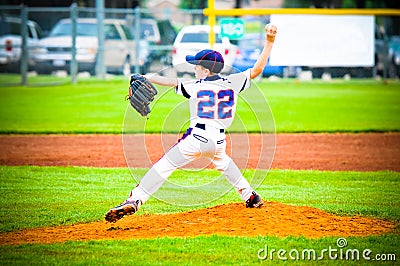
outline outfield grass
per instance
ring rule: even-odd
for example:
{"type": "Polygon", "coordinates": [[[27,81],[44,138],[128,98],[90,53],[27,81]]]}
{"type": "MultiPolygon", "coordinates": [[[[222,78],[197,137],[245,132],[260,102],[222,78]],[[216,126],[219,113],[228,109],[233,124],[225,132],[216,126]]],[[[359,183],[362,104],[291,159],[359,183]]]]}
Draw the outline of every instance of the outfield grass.
{"type": "MultiPolygon", "coordinates": [[[[366,81],[298,82],[291,80],[273,82],[265,81],[253,85],[251,89],[241,94],[236,120],[230,129],[231,132],[257,132],[261,131],[292,132],[343,132],[400,131],[400,90],[398,81],[392,81],[387,84],[377,81],[366,81]]],[[[189,116],[188,105],[183,97],[175,95],[170,88],[159,87],[159,94],[153,104],[153,111],[147,120],[136,114],[124,99],[127,93],[127,81],[120,77],[115,79],[104,81],[93,79],[82,81],[75,85],[68,84],[49,86],[15,87],[0,87],[0,133],[121,133],[125,121],[125,131],[136,132],[169,132],[174,133],[185,130],[189,116]],[[128,109],[126,120],[125,113],[128,109]]]]}
{"type": "MultiPolygon", "coordinates": [[[[306,249],[313,249],[319,252],[330,247],[336,248],[336,238],[307,239],[303,237],[294,237],[280,238],[268,236],[251,238],[243,237],[200,236],[191,238],[164,238],[118,241],[94,241],[84,242],[76,241],[49,245],[37,244],[14,246],[0,246],[0,259],[3,264],[33,264],[76,265],[80,264],[157,265],[208,265],[212,264],[229,265],[248,265],[260,262],[257,253],[267,245],[269,249],[301,250],[306,249]]],[[[13,231],[24,228],[69,224],[102,220],[107,209],[123,200],[134,184],[133,179],[128,169],[105,169],[77,167],[0,166],[0,175],[2,194],[0,201],[1,213],[0,232],[13,231]]],[[[272,170],[268,174],[258,191],[268,200],[297,205],[308,205],[341,215],[355,215],[371,216],[400,222],[400,173],[387,171],[377,172],[339,172],[272,170]]],[[[361,238],[356,236],[348,238],[348,248],[361,250],[370,249],[376,254],[400,254],[400,238],[398,232],[393,234],[361,238]]],[[[167,205],[152,198],[149,202],[142,207],[138,214],[166,213],[183,211],[230,202],[239,202],[236,192],[231,191],[215,201],[201,206],[185,207],[167,205]]],[[[181,171],[177,171],[170,177],[174,181],[180,181],[184,184],[189,177],[181,171]]],[[[214,175],[214,170],[206,170],[189,178],[203,182],[204,176],[214,175]]],[[[273,266],[280,261],[275,253],[274,259],[267,258],[264,262],[273,266]]],[[[146,169],[133,169],[133,176],[142,176],[146,169]]],[[[299,260],[299,264],[317,264],[314,260],[299,260]]],[[[337,264],[339,261],[329,261],[326,253],[323,262],[337,264]]],[[[252,172],[246,171],[246,177],[251,176],[252,172]]],[[[340,260],[340,264],[350,261],[340,260]]],[[[208,196],[213,197],[211,190],[208,196]]],[[[355,260],[350,263],[360,263],[355,260]]]]}
{"type": "MultiPolygon", "coordinates": [[[[48,86],[64,84],[72,82],[71,81],[71,77],[67,76],[63,77],[59,77],[50,75],[42,75],[36,76],[28,75],[27,78],[27,84],[30,86],[48,86]]],[[[2,73],[1,75],[0,73],[0,87],[5,87],[21,85],[22,83],[21,75],[19,74],[6,74],[2,73]]]]}

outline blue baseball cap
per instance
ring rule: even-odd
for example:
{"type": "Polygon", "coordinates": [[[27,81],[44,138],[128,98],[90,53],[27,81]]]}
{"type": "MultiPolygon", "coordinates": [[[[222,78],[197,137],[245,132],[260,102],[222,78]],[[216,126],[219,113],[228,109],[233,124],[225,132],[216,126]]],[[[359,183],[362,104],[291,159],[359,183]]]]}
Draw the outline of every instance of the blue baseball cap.
{"type": "Polygon", "coordinates": [[[195,55],[187,55],[186,57],[186,61],[191,64],[197,65],[201,65],[206,68],[210,70],[213,73],[218,73],[223,69],[224,65],[224,60],[222,56],[219,52],[213,50],[207,49],[206,49],[199,52],[195,55]]]}

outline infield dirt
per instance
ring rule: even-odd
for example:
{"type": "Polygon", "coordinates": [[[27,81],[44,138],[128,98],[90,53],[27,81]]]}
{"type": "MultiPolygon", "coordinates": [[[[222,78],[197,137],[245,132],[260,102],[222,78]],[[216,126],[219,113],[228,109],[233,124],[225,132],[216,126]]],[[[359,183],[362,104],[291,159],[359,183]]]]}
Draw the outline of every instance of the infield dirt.
{"type": "MultiPolygon", "coordinates": [[[[368,171],[387,170],[400,171],[400,133],[370,133],[366,134],[276,134],[276,147],[271,168],[280,169],[291,169],[298,170],[302,169],[344,171],[368,171]]],[[[51,166],[65,166],[69,165],[78,166],[109,167],[128,167],[124,155],[124,149],[121,135],[1,135],[0,140],[0,165],[28,165],[51,166]]],[[[138,155],[130,163],[130,167],[149,167],[162,156],[165,151],[178,139],[178,135],[165,135],[149,134],[147,135],[133,135],[131,142],[138,143],[142,145],[132,145],[132,152],[138,155]],[[143,153],[143,141],[145,141],[147,156],[143,153]]],[[[233,154],[233,158],[240,168],[252,168],[267,169],[269,165],[256,164],[261,150],[260,134],[231,134],[231,138],[235,139],[233,146],[240,151],[247,151],[233,154]]],[[[228,151],[231,143],[228,138],[228,151]]]]}
{"type": "MultiPolygon", "coordinates": [[[[0,244],[47,243],[62,242],[73,240],[120,239],[167,237],[188,237],[200,235],[255,236],[302,236],[313,238],[328,236],[362,236],[384,234],[394,231],[399,224],[388,221],[358,216],[350,217],[334,215],[315,208],[304,206],[293,206],[267,201],[261,209],[245,209],[244,204],[232,203],[183,213],[150,215],[140,214],[126,217],[114,224],[101,221],[85,224],[32,229],[0,234],[0,244]]],[[[400,171],[400,160],[398,154],[400,150],[400,133],[368,134],[278,134],[276,138],[276,147],[272,168],[291,169],[369,171],[384,170],[400,171]]],[[[53,165],[64,166],[68,165],[106,167],[126,167],[121,135],[49,135],[45,136],[29,135],[2,135],[0,139],[0,165],[53,165]]],[[[149,156],[142,160],[135,160],[136,167],[148,167],[164,153],[159,135],[146,135],[145,140],[149,156]]],[[[242,145],[236,141],[234,145],[241,145],[250,149],[248,158],[241,158],[239,153],[234,160],[248,168],[254,168],[257,153],[260,149],[259,135],[246,135],[250,142],[242,145]]],[[[168,141],[176,142],[177,136],[171,134],[168,141]]],[[[235,135],[240,139],[245,137],[235,135]]]]}

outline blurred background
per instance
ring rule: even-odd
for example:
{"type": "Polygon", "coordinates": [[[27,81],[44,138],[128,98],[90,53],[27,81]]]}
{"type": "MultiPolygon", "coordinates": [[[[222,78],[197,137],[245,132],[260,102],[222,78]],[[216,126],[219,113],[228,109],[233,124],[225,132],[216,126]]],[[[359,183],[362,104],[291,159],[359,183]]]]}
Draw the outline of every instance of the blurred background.
{"type": "MultiPolygon", "coordinates": [[[[203,13],[209,2],[200,0],[134,0],[82,0],[78,1],[46,0],[41,1],[27,0],[1,0],[0,7],[0,74],[21,74],[21,82],[26,84],[28,76],[47,75],[58,77],[71,77],[72,82],[93,76],[101,78],[112,75],[129,75],[134,72],[143,74],[157,72],[169,76],[192,75],[192,68],[184,62],[184,56],[209,47],[208,38],[209,30],[207,17],[203,13]]],[[[271,59],[263,72],[262,78],[280,79],[291,78],[306,80],[339,78],[346,80],[355,78],[370,79],[398,79],[400,75],[400,18],[398,14],[400,1],[341,0],[215,0],[215,9],[240,8],[244,9],[277,8],[290,8],[295,13],[282,15],[275,14],[269,15],[217,16],[215,43],[213,47],[224,55],[226,63],[223,74],[233,73],[252,67],[262,48],[265,23],[273,22],[279,26],[279,35],[271,55],[271,59]],[[318,15],[319,10],[339,10],[344,8],[379,10],[394,10],[394,14],[340,15],[318,15]],[[306,8],[315,10],[316,14],[310,15],[296,13],[296,8],[306,8]],[[303,36],[297,36],[299,26],[308,29],[303,36]]]]}

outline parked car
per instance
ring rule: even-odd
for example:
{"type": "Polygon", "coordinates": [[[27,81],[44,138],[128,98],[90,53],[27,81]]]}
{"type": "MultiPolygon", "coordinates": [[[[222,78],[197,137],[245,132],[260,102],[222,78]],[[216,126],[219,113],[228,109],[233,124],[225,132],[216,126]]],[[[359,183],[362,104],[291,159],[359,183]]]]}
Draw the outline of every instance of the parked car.
{"type": "MultiPolygon", "coordinates": [[[[232,72],[240,72],[244,71],[249,68],[253,67],[256,61],[259,57],[265,42],[265,34],[251,33],[253,34],[246,34],[243,38],[238,41],[238,50],[237,55],[233,63],[232,67],[232,72]]],[[[262,76],[266,77],[267,76],[292,77],[296,76],[300,69],[300,67],[292,66],[273,66],[269,64],[269,58],[267,64],[263,70],[262,76]]]]}
{"type": "Polygon", "coordinates": [[[381,75],[383,75],[384,70],[386,62],[387,62],[388,50],[388,37],[383,26],[376,25],[375,28],[375,38],[374,43],[375,53],[374,57],[375,63],[375,68],[376,74],[381,75]]]}
{"type": "MultiPolygon", "coordinates": [[[[140,25],[141,29],[141,38],[145,38],[150,42],[153,44],[161,44],[161,37],[160,32],[158,28],[157,22],[155,19],[149,18],[142,18],[141,21],[140,25]]],[[[134,31],[134,27],[133,29],[131,28],[133,32],[134,31]]]]}
{"type": "Polygon", "coordinates": [[[177,35],[177,33],[174,27],[171,23],[170,20],[158,20],[157,22],[158,28],[160,32],[160,42],[157,44],[166,45],[172,45],[174,42],[177,35]]]}
{"type": "MultiPolygon", "coordinates": [[[[0,70],[3,72],[19,72],[20,70],[22,50],[22,45],[21,28],[22,20],[17,17],[4,16],[0,16],[0,70]]],[[[32,57],[33,52],[34,48],[38,45],[42,32],[40,26],[35,22],[31,20],[27,20],[27,29],[28,65],[28,69],[32,69],[34,67],[34,63],[32,57]]]]}
{"type": "MultiPolygon", "coordinates": [[[[172,46],[176,38],[177,34],[177,32],[169,20],[158,20],[157,23],[161,38],[159,44],[157,45],[168,46],[172,46]]],[[[154,57],[157,58],[161,59],[166,65],[171,65],[172,63],[172,49],[169,50],[165,48],[162,50],[155,50],[154,57]]]]}
{"type": "MultiPolygon", "coordinates": [[[[104,34],[105,38],[104,45],[104,62],[107,72],[128,74],[134,71],[136,45],[130,32],[126,25],[126,21],[119,19],[104,19],[104,34]]],[[[62,19],[51,30],[49,36],[40,40],[39,47],[35,53],[36,70],[40,73],[50,73],[57,70],[70,70],[70,64],[72,57],[71,51],[72,45],[72,23],[70,19],[62,19]]],[[[76,58],[78,65],[78,72],[87,71],[93,75],[95,73],[98,50],[97,25],[97,20],[93,18],[78,18],[77,23],[76,54],[76,58]]],[[[147,41],[141,40],[139,43],[140,54],[138,56],[138,62],[141,73],[146,73],[149,66],[148,58],[150,53],[147,41]]]]}
{"type": "Polygon", "coordinates": [[[396,77],[394,76],[400,77],[400,36],[392,36],[390,37],[389,46],[389,63],[390,61],[389,76],[392,77],[396,77]]]}
{"type": "MultiPolygon", "coordinates": [[[[210,49],[211,47],[208,41],[210,27],[207,25],[193,25],[183,27],[178,34],[174,42],[174,48],[172,58],[172,63],[178,74],[179,75],[185,73],[194,73],[194,66],[186,62],[186,55],[193,55],[204,49],[210,49]]],[[[213,49],[223,54],[225,65],[221,73],[230,73],[231,71],[233,62],[237,52],[237,46],[231,43],[229,39],[225,37],[221,38],[220,35],[220,26],[214,26],[215,42],[213,49]]]]}
{"type": "MultiPolygon", "coordinates": [[[[160,48],[159,46],[165,46],[172,45],[175,39],[177,34],[175,29],[169,20],[157,20],[150,17],[141,18],[140,29],[140,38],[147,40],[149,42],[151,51],[151,59],[169,61],[170,63],[171,51],[163,47],[160,48]]],[[[132,35],[135,36],[135,26],[134,17],[128,17],[127,19],[132,35]]]]}

